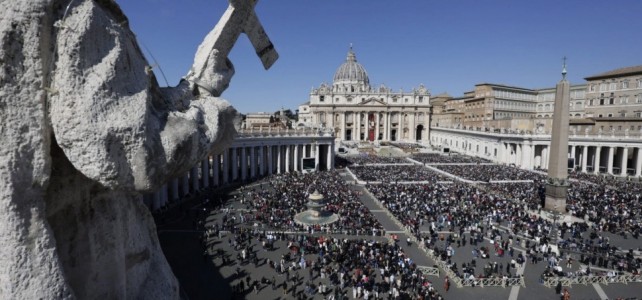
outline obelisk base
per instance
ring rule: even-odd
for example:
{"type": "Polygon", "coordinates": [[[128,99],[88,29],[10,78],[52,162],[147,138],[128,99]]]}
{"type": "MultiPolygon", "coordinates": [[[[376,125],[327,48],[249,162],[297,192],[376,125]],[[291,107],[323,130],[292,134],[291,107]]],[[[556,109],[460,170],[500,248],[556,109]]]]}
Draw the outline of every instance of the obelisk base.
{"type": "Polygon", "coordinates": [[[567,197],[568,185],[566,184],[558,184],[546,183],[546,193],[544,209],[551,212],[566,213],[566,201],[567,197]]]}

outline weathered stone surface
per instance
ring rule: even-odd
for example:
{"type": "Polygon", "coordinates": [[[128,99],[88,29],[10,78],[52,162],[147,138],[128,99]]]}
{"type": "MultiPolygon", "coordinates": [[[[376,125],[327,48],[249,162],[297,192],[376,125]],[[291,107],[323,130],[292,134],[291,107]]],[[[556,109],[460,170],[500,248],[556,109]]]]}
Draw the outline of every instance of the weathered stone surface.
{"type": "MultiPolygon", "coordinates": [[[[185,81],[173,88],[160,89],[119,8],[112,0],[23,0],[19,1],[1,1],[0,46],[0,299],[38,299],[61,298],[118,299],[128,298],[157,299],[178,298],[178,285],[160,249],[152,217],[141,201],[140,192],[151,191],[173,177],[182,174],[209,153],[221,151],[232,139],[239,116],[227,102],[215,97],[198,95],[192,83],[185,81]],[[68,12],[63,21],[64,10],[71,1],[68,12]]],[[[215,50],[213,58],[221,68],[209,69],[213,74],[203,74],[209,78],[217,78],[217,89],[224,91],[234,71],[224,56],[216,58],[215,50]]]]}

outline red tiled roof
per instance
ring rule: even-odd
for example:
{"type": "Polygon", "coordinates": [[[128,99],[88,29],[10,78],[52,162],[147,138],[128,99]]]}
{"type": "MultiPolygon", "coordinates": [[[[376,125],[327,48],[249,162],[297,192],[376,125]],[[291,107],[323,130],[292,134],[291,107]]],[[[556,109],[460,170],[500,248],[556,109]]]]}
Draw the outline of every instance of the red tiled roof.
{"type": "Polygon", "coordinates": [[[608,78],[629,75],[642,74],[642,65],[637,65],[639,66],[634,66],[621,68],[609,71],[599,74],[591,76],[585,78],[585,80],[592,80],[608,78]]]}

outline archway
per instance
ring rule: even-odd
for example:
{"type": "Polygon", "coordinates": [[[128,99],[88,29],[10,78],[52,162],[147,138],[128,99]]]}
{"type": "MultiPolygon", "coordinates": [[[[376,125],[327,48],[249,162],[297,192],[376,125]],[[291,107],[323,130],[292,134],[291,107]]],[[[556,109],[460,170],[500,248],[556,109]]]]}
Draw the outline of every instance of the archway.
{"type": "Polygon", "coordinates": [[[416,135],[415,139],[416,141],[420,141],[422,138],[424,128],[421,124],[416,127],[416,135]]]}

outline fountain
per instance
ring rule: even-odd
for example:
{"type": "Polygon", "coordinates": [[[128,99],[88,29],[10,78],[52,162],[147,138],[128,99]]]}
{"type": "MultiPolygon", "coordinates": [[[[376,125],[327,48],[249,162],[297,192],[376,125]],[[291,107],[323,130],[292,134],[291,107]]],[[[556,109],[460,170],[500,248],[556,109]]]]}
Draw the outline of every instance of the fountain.
{"type": "Polygon", "coordinates": [[[308,208],[307,210],[302,212],[295,215],[294,220],[297,224],[304,225],[324,225],[332,223],[338,221],[338,215],[325,210],[326,204],[324,196],[315,190],[315,192],[309,196],[309,201],[305,204],[308,208]]]}

